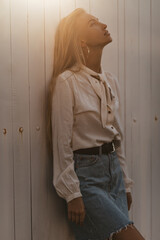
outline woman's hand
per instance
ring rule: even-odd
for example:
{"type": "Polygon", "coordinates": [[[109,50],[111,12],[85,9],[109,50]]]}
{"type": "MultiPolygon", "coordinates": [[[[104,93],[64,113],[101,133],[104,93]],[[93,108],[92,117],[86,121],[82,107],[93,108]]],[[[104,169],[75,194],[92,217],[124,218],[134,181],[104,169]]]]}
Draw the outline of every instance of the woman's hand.
{"type": "Polygon", "coordinates": [[[71,221],[81,225],[83,224],[85,216],[85,209],[82,197],[79,197],[74,199],[69,202],[68,203],[68,219],[71,221]]]}
{"type": "Polygon", "coordinates": [[[127,201],[128,205],[128,209],[129,211],[131,206],[132,200],[132,196],[130,192],[127,192],[127,201]]]}

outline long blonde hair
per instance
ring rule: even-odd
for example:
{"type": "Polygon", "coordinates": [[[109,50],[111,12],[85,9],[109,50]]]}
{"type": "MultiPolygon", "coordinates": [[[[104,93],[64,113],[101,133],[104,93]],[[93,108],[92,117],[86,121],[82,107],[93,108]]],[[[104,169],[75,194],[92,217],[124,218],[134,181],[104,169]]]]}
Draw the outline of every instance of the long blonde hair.
{"type": "MultiPolygon", "coordinates": [[[[85,13],[85,10],[81,8],[77,8],[67,16],[62,19],[59,23],[57,27],[55,35],[54,56],[53,71],[52,78],[49,84],[48,92],[47,109],[47,136],[48,140],[49,148],[52,152],[52,126],[51,122],[52,104],[52,98],[54,91],[54,89],[58,75],[65,71],[66,70],[71,68],[74,64],[78,64],[80,66],[83,64],[85,64],[85,60],[83,52],[80,44],[79,35],[77,24],[78,17],[85,13]]],[[[78,71],[78,68],[77,70],[74,71],[78,71]]]]}

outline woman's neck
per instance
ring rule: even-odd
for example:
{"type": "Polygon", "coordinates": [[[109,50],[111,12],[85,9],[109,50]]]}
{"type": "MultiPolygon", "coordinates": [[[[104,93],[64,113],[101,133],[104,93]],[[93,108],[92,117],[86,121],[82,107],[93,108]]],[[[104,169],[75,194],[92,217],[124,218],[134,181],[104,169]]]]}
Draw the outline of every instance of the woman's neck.
{"type": "Polygon", "coordinates": [[[94,71],[98,73],[101,73],[101,64],[102,50],[98,49],[93,49],[95,50],[90,49],[90,54],[89,52],[88,57],[85,58],[86,64],[87,67],[94,71]]]}

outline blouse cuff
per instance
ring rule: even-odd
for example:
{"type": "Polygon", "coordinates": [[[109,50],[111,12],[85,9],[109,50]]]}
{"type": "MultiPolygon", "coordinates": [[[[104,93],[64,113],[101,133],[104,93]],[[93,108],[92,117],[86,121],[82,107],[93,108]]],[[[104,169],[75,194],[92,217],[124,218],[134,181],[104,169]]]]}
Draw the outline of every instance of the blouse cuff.
{"type": "Polygon", "coordinates": [[[134,181],[130,179],[130,182],[129,183],[125,183],[126,186],[125,187],[126,192],[131,192],[131,188],[133,187],[134,183],[134,181]]]}
{"type": "Polygon", "coordinates": [[[79,192],[75,193],[74,193],[70,195],[67,197],[66,196],[66,201],[67,203],[76,198],[81,197],[82,197],[82,194],[79,192]]]}
{"type": "Polygon", "coordinates": [[[126,188],[126,192],[131,192],[131,188],[126,188]]]}

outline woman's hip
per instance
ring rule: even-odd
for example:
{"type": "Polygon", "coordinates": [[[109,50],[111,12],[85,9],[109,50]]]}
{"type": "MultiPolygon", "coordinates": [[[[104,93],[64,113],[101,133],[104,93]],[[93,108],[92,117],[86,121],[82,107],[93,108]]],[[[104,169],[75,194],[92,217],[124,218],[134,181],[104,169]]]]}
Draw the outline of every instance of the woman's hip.
{"type": "Polygon", "coordinates": [[[108,154],[95,155],[79,154],[74,154],[75,167],[75,171],[79,179],[81,189],[85,189],[84,188],[89,190],[89,188],[94,189],[94,190],[99,188],[109,192],[113,189],[118,195],[118,191],[124,189],[123,175],[121,169],[120,164],[116,151],[113,152],[108,154]]]}

